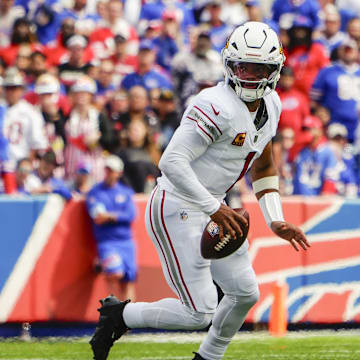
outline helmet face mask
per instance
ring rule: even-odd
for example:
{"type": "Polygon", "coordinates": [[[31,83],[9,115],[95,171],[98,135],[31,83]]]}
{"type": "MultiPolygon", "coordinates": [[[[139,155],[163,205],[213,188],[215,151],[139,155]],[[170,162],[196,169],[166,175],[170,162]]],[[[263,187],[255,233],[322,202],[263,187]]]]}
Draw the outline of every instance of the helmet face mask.
{"type": "Polygon", "coordinates": [[[249,22],[240,26],[231,34],[225,47],[222,52],[223,63],[225,68],[226,80],[232,82],[236,93],[244,102],[252,102],[263,97],[268,93],[275,89],[277,82],[280,77],[280,72],[285,59],[280,42],[275,32],[264,23],[256,22],[249,22]]]}

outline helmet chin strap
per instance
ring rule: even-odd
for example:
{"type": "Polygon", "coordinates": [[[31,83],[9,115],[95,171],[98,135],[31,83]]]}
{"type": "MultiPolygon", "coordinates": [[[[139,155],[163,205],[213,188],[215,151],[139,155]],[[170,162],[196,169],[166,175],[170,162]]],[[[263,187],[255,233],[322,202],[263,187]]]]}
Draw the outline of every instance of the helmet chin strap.
{"type": "Polygon", "coordinates": [[[228,74],[226,74],[225,77],[225,83],[231,86],[231,87],[239,98],[245,102],[253,102],[264,97],[265,95],[269,94],[272,90],[269,84],[266,84],[265,86],[258,89],[247,89],[239,85],[235,82],[231,80],[228,74]],[[248,96],[246,96],[246,93],[248,93],[248,96]]]}

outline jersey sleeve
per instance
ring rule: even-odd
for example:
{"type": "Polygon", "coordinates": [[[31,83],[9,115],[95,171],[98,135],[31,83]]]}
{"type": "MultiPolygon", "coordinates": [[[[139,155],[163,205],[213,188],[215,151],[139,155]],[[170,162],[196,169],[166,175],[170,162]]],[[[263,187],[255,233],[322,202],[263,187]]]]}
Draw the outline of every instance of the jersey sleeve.
{"type": "Polygon", "coordinates": [[[229,116],[224,108],[224,106],[219,103],[219,99],[212,99],[212,96],[207,96],[200,93],[189,106],[185,112],[182,121],[187,122],[192,122],[195,130],[205,141],[209,145],[217,140],[223,134],[226,129],[228,121],[225,119],[230,117],[229,116]]]}
{"type": "Polygon", "coordinates": [[[93,219],[94,219],[101,213],[103,213],[107,211],[105,204],[102,203],[97,193],[96,188],[95,186],[88,194],[86,200],[86,205],[88,212],[89,216],[93,219]]]}
{"type": "Polygon", "coordinates": [[[188,122],[182,122],[174,134],[159,163],[159,168],[176,188],[180,192],[187,195],[188,199],[192,199],[192,203],[204,212],[210,215],[217,211],[220,206],[219,201],[211,195],[209,191],[202,185],[190,165],[192,161],[199,157],[207,150],[208,146],[207,140],[199,132],[195,131],[192,124],[188,122]]]}
{"type": "Polygon", "coordinates": [[[272,137],[276,136],[278,124],[279,122],[282,109],[282,105],[281,100],[277,92],[273,90],[272,95],[272,105],[273,105],[272,109],[268,109],[268,111],[274,111],[275,122],[272,125],[271,129],[272,133],[272,137]]]}

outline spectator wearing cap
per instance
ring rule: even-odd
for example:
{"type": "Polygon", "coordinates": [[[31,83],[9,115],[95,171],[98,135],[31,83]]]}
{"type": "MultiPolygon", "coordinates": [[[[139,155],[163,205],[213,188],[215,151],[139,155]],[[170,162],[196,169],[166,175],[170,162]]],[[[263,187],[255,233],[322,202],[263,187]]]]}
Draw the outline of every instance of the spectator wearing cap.
{"type": "MultiPolygon", "coordinates": [[[[75,22],[73,18],[65,18],[62,22],[58,33],[55,41],[49,43],[45,46],[43,51],[47,58],[47,62],[50,67],[57,67],[61,64],[67,62],[69,57],[69,53],[67,47],[67,42],[71,37],[75,35],[75,22]]],[[[90,62],[93,59],[94,55],[91,47],[88,45],[84,51],[84,55],[83,61],[86,63],[90,62]]]]}
{"type": "Polygon", "coordinates": [[[299,15],[294,18],[287,32],[289,37],[289,44],[285,49],[286,61],[286,65],[291,67],[294,71],[295,81],[294,85],[298,90],[302,91],[305,96],[309,96],[310,89],[319,71],[329,64],[329,55],[323,45],[319,42],[312,41],[312,36],[314,25],[313,21],[309,18],[299,15]]]}
{"type": "Polygon", "coordinates": [[[69,38],[66,44],[68,51],[68,61],[62,64],[58,67],[59,76],[62,83],[69,89],[76,81],[80,77],[88,72],[91,66],[89,62],[84,62],[84,53],[87,46],[87,41],[85,37],[81,35],[74,35],[69,38]]]}
{"type": "Polygon", "coordinates": [[[357,197],[358,192],[357,187],[356,170],[356,163],[347,139],[348,134],[345,126],[338,123],[332,123],[327,129],[327,136],[329,140],[329,145],[333,151],[337,159],[336,172],[336,192],[338,195],[352,198],[357,197]]]}
{"type": "Polygon", "coordinates": [[[51,149],[55,152],[58,162],[63,163],[64,159],[64,149],[66,145],[66,138],[65,125],[69,111],[69,99],[64,95],[60,93],[60,84],[58,78],[51,74],[47,73],[39,76],[35,84],[34,93],[37,97],[36,104],[45,121],[45,132],[51,149]]]}
{"type": "Polygon", "coordinates": [[[44,151],[49,146],[44,131],[44,120],[40,113],[30,104],[23,99],[24,90],[26,86],[24,78],[20,72],[15,68],[8,68],[5,74],[3,84],[5,90],[4,95],[7,107],[5,115],[4,126],[4,131],[9,143],[9,160],[16,164],[17,161],[26,157],[30,157],[33,161],[39,152],[44,151]]]}
{"type": "Polygon", "coordinates": [[[90,191],[91,187],[91,181],[90,177],[91,169],[91,165],[85,162],[80,162],[77,166],[76,173],[74,178],[72,182],[70,182],[70,188],[72,193],[73,199],[80,200],[80,199],[84,199],[88,192],[90,191]]]}
{"type": "Polygon", "coordinates": [[[227,24],[222,21],[220,15],[221,15],[222,5],[223,2],[220,0],[210,0],[207,5],[206,9],[209,13],[210,17],[208,23],[203,25],[209,33],[210,38],[213,49],[220,53],[226,43],[227,39],[232,32],[234,27],[227,24]]]}
{"type": "Polygon", "coordinates": [[[0,56],[4,61],[7,66],[14,66],[18,53],[21,48],[28,48],[30,53],[33,51],[42,49],[42,45],[37,42],[36,34],[34,30],[34,27],[30,21],[27,18],[23,17],[15,20],[12,30],[11,38],[10,39],[10,44],[6,47],[1,48],[0,52],[0,56]]]}
{"type": "Polygon", "coordinates": [[[112,141],[111,128],[107,117],[96,108],[93,104],[93,97],[96,92],[96,83],[92,79],[84,75],[75,82],[71,89],[73,103],[73,107],[66,124],[66,133],[67,145],[65,149],[65,173],[67,180],[72,181],[76,173],[77,165],[81,162],[86,162],[90,164],[92,169],[91,176],[91,181],[99,181],[103,175],[103,158],[102,154],[104,149],[108,149],[112,141]]]}
{"type": "Polygon", "coordinates": [[[341,18],[338,10],[334,4],[329,3],[324,7],[323,12],[324,22],[324,26],[321,32],[319,39],[326,49],[330,55],[331,60],[337,60],[337,52],[336,50],[341,43],[345,38],[346,34],[340,30],[341,26],[341,18]]]}
{"type": "Polygon", "coordinates": [[[156,108],[153,109],[159,121],[160,129],[160,139],[159,144],[162,151],[164,151],[170,140],[175,131],[180,123],[180,118],[179,114],[177,110],[177,105],[176,98],[174,92],[168,90],[164,90],[160,93],[156,108]]]}
{"type": "Polygon", "coordinates": [[[51,94],[56,93],[57,104],[65,116],[69,116],[68,115],[71,109],[71,105],[68,97],[65,90],[65,86],[59,82],[59,80],[57,77],[46,71],[46,72],[38,76],[34,84],[28,87],[28,90],[25,95],[24,99],[33,105],[42,107],[40,95],[45,94],[44,91],[48,91],[50,88],[51,94]],[[41,86],[38,85],[41,84],[41,86]]]}
{"type": "Polygon", "coordinates": [[[172,76],[174,84],[175,93],[179,94],[180,99],[180,107],[185,108],[187,100],[192,96],[196,94],[203,88],[215,85],[220,80],[223,78],[223,67],[220,54],[212,48],[209,32],[201,32],[197,37],[195,44],[191,52],[184,50],[176,55],[173,60],[172,67],[172,76]]]}
{"type": "Polygon", "coordinates": [[[135,300],[135,289],[134,284],[137,276],[136,251],[131,226],[136,216],[135,205],[133,199],[133,190],[118,180],[122,177],[124,165],[120,158],[114,155],[110,155],[105,162],[104,177],[102,181],[94,186],[88,194],[86,202],[87,208],[92,221],[93,232],[96,240],[97,252],[101,269],[107,282],[108,292],[120,297],[135,300]]]}
{"type": "Polygon", "coordinates": [[[171,63],[173,58],[178,51],[177,40],[180,42],[181,41],[179,38],[180,35],[176,11],[172,10],[165,10],[162,15],[162,21],[161,34],[152,40],[156,53],[156,60],[157,64],[163,68],[168,74],[171,69],[171,63]]]}
{"type": "Polygon", "coordinates": [[[34,186],[30,192],[33,195],[44,194],[48,194],[52,193],[57,194],[61,196],[67,200],[70,200],[72,197],[70,190],[62,179],[55,177],[54,172],[58,165],[56,158],[56,154],[51,150],[49,150],[43,154],[40,160],[38,168],[34,172],[38,180],[38,186],[34,186]]]}
{"type": "Polygon", "coordinates": [[[136,85],[144,86],[148,91],[154,88],[168,89],[172,89],[172,85],[169,79],[155,69],[155,65],[156,55],[153,44],[150,40],[143,40],[140,44],[139,52],[138,57],[138,67],[136,71],[132,73],[125,76],[122,81],[121,86],[122,87],[127,90],[136,85]]]}
{"type": "Polygon", "coordinates": [[[304,130],[309,131],[309,144],[302,149],[295,159],[294,168],[294,195],[300,195],[309,196],[325,194],[336,194],[337,167],[337,159],[324,134],[324,130],[322,122],[317,117],[310,115],[304,119],[304,130]]]}
{"type": "Polygon", "coordinates": [[[307,18],[311,21],[313,28],[317,29],[321,24],[319,16],[320,14],[320,9],[319,2],[316,0],[274,0],[272,7],[272,19],[279,24],[284,21],[292,21],[292,19],[298,16],[302,16],[307,18]]]}
{"type": "Polygon", "coordinates": [[[127,75],[131,73],[135,72],[138,66],[138,60],[137,56],[130,55],[127,49],[128,43],[128,39],[123,35],[118,34],[114,36],[115,47],[114,54],[110,58],[110,59],[114,65],[114,83],[117,87],[120,86],[122,79],[127,75]]]}
{"type": "Polygon", "coordinates": [[[355,137],[355,132],[358,122],[358,111],[360,98],[359,93],[358,86],[360,79],[360,68],[358,62],[359,50],[355,41],[348,36],[339,47],[338,51],[339,61],[320,71],[313,85],[311,93],[311,97],[313,101],[313,107],[320,105],[328,109],[331,116],[330,123],[339,123],[346,126],[348,133],[348,140],[352,143],[355,137]]]}
{"type": "Polygon", "coordinates": [[[149,40],[153,40],[161,35],[162,27],[162,21],[159,19],[153,19],[155,20],[146,21],[144,25],[145,27],[143,33],[142,31],[142,35],[141,39],[143,40],[147,39],[149,40]]]}

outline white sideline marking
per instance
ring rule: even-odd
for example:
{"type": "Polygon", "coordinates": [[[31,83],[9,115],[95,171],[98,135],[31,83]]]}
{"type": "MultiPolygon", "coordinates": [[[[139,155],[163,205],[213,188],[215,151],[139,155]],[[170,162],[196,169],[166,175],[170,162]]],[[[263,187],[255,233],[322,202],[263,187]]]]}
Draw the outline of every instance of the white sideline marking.
{"type": "Polygon", "coordinates": [[[64,207],[65,201],[62,197],[53,194],[49,196],[47,201],[32,230],[32,232],[26,243],[24,248],[4,286],[0,294],[0,323],[6,322],[13,309],[27,282],[32,273],[37,261],[41,254],[43,249],[47,243],[48,238],[56,224],[64,207]]]}

